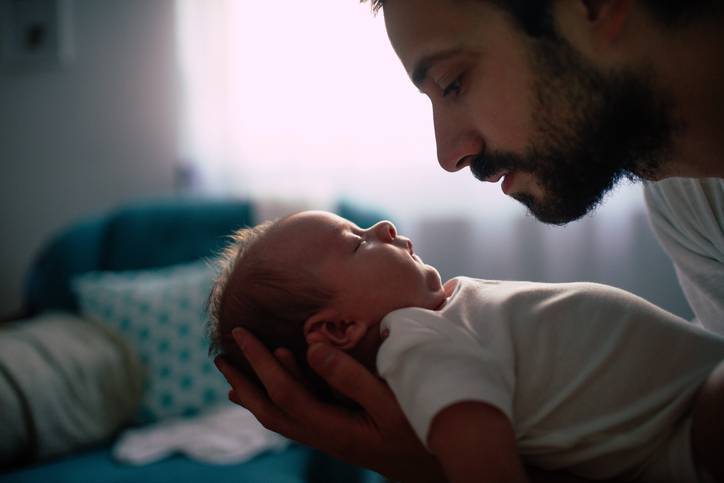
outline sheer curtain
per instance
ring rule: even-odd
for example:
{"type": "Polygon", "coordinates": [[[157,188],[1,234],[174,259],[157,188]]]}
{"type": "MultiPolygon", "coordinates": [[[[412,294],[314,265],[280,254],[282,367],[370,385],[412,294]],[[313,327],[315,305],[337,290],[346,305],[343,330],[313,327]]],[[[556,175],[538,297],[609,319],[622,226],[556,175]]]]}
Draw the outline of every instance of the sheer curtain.
{"type": "Polygon", "coordinates": [[[501,194],[499,185],[481,184],[466,171],[449,175],[437,165],[430,104],[410,82],[387,39],[382,15],[372,16],[368,6],[353,0],[319,0],[313,3],[290,0],[177,0],[179,66],[182,78],[184,113],[179,122],[181,157],[196,174],[203,192],[257,199],[308,200],[307,206],[329,206],[331,200],[342,198],[383,209],[414,239],[421,254],[447,277],[459,274],[489,278],[510,278],[553,281],[588,280],[607,282],[633,291],[685,316],[689,315],[670,266],[648,229],[639,186],[621,186],[594,215],[562,228],[545,227],[528,216],[518,204],[501,194]]]}

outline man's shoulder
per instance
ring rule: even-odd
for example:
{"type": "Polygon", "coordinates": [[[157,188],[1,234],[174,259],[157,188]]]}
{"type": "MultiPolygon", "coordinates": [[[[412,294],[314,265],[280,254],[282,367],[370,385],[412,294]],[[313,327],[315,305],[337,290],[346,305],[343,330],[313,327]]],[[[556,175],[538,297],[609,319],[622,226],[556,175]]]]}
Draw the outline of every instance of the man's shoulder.
{"type": "Polygon", "coordinates": [[[680,225],[699,224],[703,223],[707,225],[724,223],[724,179],[718,178],[671,178],[656,182],[644,182],[644,195],[649,214],[655,226],[662,223],[680,225]]]}
{"type": "Polygon", "coordinates": [[[644,191],[647,202],[656,202],[667,201],[670,203],[683,202],[690,203],[703,200],[724,200],[724,179],[720,178],[669,178],[659,181],[644,181],[644,191]]]}

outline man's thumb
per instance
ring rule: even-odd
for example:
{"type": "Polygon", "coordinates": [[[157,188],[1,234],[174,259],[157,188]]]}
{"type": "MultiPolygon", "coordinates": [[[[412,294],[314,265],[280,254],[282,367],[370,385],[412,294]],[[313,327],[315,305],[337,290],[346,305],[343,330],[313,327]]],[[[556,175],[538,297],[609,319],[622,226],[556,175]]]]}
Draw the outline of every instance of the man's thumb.
{"type": "Polygon", "coordinates": [[[307,354],[308,363],[314,371],[321,375],[327,374],[332,367],[332,363],[335,357],[335,350],[327,344],[323,343],[314,343],[309,348],[307,354]]]}

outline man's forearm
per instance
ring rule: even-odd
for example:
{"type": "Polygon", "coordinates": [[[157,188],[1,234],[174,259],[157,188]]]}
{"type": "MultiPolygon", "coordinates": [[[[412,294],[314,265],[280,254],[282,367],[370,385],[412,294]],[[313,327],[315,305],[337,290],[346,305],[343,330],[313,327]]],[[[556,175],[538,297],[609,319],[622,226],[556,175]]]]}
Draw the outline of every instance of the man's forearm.
{"type": "MultiPolygon", "coordinates": [[[[548,472],[538,469],[530,467],[526,467],[526,473],[531,483],[590,483],[593,481],[582,478],[563,472],[548,472]]],[[[422,480],[417,479],[408,482],[404,481],[396,482],[397,483],[447,483],[444,477],[438,473],[422,480]]]]}
{"type": "Polygon", "coordinates": [[[548,472],[530,466],[526,467],[526,472],[531,483],[587,483],[593,480],[584,479],[565,472],[548,472]]]}

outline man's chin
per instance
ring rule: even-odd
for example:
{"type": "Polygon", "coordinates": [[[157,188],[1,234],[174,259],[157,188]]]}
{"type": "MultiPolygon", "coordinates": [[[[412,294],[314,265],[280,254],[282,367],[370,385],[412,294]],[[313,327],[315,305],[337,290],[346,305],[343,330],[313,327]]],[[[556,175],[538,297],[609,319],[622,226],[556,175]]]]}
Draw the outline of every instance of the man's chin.
{"type": "Polygon", "coordinates": [[[583,217],[595,208],[596,203],[583,206],[571,204],[550,202],[546,203],[537,201],[530,195],[523,193],[516,193],[509,195],[528,208],[529,213],[542,223],[561,226],[579,219],[583,217]]]}

